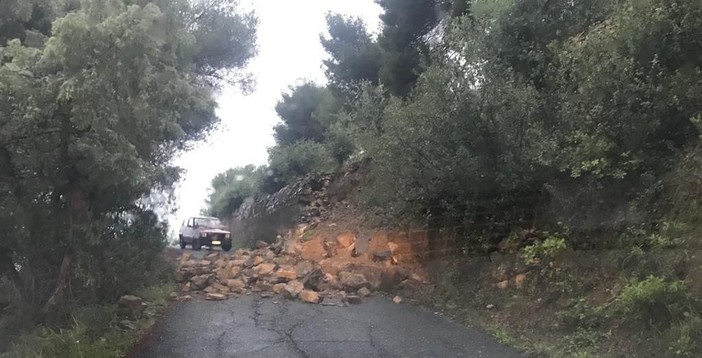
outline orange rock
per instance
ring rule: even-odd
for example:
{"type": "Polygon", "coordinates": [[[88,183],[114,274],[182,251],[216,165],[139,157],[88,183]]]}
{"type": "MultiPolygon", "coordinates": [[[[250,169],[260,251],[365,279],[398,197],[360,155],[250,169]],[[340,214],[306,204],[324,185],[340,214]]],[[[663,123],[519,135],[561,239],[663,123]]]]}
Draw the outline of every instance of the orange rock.
{"type": "Polygon", "coordinates": [[[241,289],[245,287],[245,284],[243,280],[239,279],[230,279],[226,281],[226,286],[230,288],[231,289],[241,289]]]}
{"type": "Polygon", "coordinates": [[[515,286],[518,288],[522,288],[527,278],[526,274],[522,273],[523,274],[519,274],[514,277],[515,286]]]}
{"type": "Polygon", "coordinates": [[[320,299],[319,296],[316,292],[309,290],[302,290],[299,294],[299,298],[303,301],[309,303],[318,304],[320,299]]]}
{"type": "Polygon", "coordinates": [[[299,294],[304,288],[303,284],[300,282],[295,280],[290,282],[286,284],[282,292],[285,298],[291,299],[296,298],[299,294]]]}
{"type": "Polygon", "coordinates": [[[342,248],[347,248],[354,244],[356,239],[354,234],[352,233],[343,233],[338,236],[336,240],[337,244],[342,248]]]}
{"type": "Polygon", "coordinates": [[[299,254],[304,260],[319,261],[326,256],[326,251],[323,246],[323,237],[315,236],[310,240],[300,244],[300,250],[299,254]]]}
{"type": "Polygon", "coordinates": [[[278,294],[282,293],[285,288],[286,284],[282,283],[277,284],[273,285],[272,290],[274,293],[278,294]]]}
{"type": "Polygon", "coordinates": [[[285,282],[294,280],[298,277],[296,271],[291,268],[281,268],[276,272],[276,276],[279,281],[281,281],[285,282]]]}
{"type": "Polygon", "coordinates": [[[254,270],[257,274],[261,276],[265,276],[270,274],[274,272],[276,265],[277,264],[271,263],[262,263],[260,264],[254,268],[254,270]]]}
{"type": "Polygon", "coordinates": [[[207,295],[205,297],[206,300],[215,300],[219,301],[224,300],[228,297],[227,296],[222,294],[216,293],[207,293],[207,295]]]}
{"type": "Polygon", "coordinates": [[[399,249],[399,245],[393,242],[388,242],[388,248],[393,254],[399,249]]]}
{"type": "Polygon", "coordinates": [[[402,302],[402,298],[400,296],[396,296],[393,298],[393,302],[397,304],[400,304],[402,302]]]}
{"type": "Polygon", "coordinates": [[[508,287],[509,283],[508,279],[497,283],[496,286],[499,289],[506,289],[508,287]]]}
{"type": "Polygon", "coordinates": [[[258,256],[254,256],[251,260],[250,262],[251,266],[256,266],[261,264],[265,261],[264,260],[262,257],[258,256]]]}

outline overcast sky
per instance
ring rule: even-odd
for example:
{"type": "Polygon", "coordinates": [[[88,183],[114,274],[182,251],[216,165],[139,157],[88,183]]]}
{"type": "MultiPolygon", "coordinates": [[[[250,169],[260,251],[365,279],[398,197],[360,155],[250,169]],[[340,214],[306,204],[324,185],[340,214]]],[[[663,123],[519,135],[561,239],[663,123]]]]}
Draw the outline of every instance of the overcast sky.
{"type": "Polygon", "coordinates": [[[322,61],[327,57],[319,42],[319,35],[327,31],[325,17],[328,11],[362,17],[372,32],[379,28],[380,7],[370,0],[244,0],[243,6],[253,8],[259,19],[258,34],[258,56],[250,62],[249,71],[254,75],[256,83],[255,92],[246,96],[240,94],[236,88],[225,88],[218,97],[219,108],[217,113],[221,119],[220,128],[204,143],[200,143],[196,148],[177,159],[176,164],[187,171],[176,191],[177,198],[180,209],[172,225],[176,231],[184,217],[198,214],[204,203],[211,180],[215,175],[230,168],[249,164],[264,165],[267,159],[267,148],[274,144],[272,128],[279,120],[274,110],[276,103],[290,86],[308,80],[321,84],[325,83],[322,61]]]}

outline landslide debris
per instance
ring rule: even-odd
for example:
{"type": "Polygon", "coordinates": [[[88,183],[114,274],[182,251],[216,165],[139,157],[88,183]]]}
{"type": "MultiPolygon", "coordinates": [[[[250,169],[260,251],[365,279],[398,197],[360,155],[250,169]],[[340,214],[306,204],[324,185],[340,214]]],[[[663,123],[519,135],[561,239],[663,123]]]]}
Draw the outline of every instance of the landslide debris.
{"type": "Polygon", "coordinates": [[[417,273],[397,263],[399,258],[392,254],[400,245],[386,242],[380,249],[363,254],[351,254],[356,239],[353,234],[345,233],[329,238],[318,235],[312,238],[305,236],[307,226],[303,224],[290,231],[284,236],[278,236],[277,241],[271,245],[258,241],[254,250],[239,249],[230,255],[213,251],[198,260],[189,252],[183,253],[178,262],[176,278],[184,295],[203,294],[205,299],[218,301],[237,296],[258,293],[264,296],[280,295],[286,299],[297,300],[312,304],[340,305],[360,303],[375,291],[394,289],[409,280],[424,282],[417,273]],[[382,252],[383,259],[378,261],[377,252],[382,252]]]}

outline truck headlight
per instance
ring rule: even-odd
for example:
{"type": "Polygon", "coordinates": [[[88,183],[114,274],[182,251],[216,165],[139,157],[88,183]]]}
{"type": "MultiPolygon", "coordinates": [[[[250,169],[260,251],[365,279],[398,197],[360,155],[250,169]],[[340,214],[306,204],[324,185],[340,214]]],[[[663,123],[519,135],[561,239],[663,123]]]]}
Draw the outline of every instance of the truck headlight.
{"type": "Polygon", "coordinates": [[[224,238],[225,237],[227,239],[231,238],[230,237],[230,234],[225,234],[224,238]]]}

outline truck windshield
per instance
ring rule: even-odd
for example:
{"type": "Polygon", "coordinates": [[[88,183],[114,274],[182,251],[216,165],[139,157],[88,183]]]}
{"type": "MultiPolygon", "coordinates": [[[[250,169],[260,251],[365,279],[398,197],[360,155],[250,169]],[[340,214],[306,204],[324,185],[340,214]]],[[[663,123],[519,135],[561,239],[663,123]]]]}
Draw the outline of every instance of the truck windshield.
{"type": "Polygon", "coordinates": [[[219,228],[223,226],[221,222],[217,219],[211,218],[195,218],[194,221],[195,226],[211,228],[219,228]]]}

